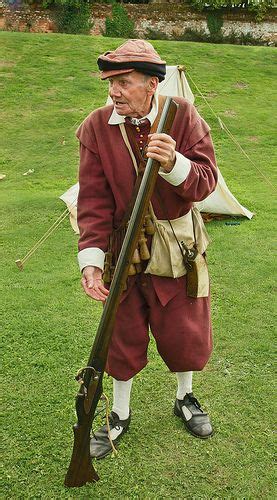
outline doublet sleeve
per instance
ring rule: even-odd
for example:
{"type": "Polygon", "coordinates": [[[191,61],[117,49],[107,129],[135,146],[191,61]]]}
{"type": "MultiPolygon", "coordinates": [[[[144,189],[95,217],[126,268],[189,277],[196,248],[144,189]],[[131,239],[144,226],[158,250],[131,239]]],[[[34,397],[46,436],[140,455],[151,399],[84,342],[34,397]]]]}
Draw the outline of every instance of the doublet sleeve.
{"type": "MultiPolygon", "coordinates": [[[[192,105],[187,105],[188,111],[183,117],[184,125],[184,132],[181,138],[177,139],[177,150],[189,160],[191,165],[190,171],[184,181],[179,185],[172,188],[184,199],[189,202],[197,202],[203,200],[214,191],[217,181],[217,171],[215,155],[212,140],[210,134],[210,129],[206,122],[202,119],[196,110],[192,105]]],[[[183,119],[179,114],[178,122],[183,119]]]]}
{"type": "Polygon", "coordinates": [[[80,232],[80,236],[78,245],[79,251],[89,248],[97,248],[105,252],[108,246],[108,239],[112,230],[112,226],[114,210],[114,198],[110,187],[105,176],[100,158],[99,159],[97,144],[91,122],[87,119],[79,128],[76,134],[80,142],[80,159],[79,182],[80,186],[77,207],[77,219],[80,232]]]}

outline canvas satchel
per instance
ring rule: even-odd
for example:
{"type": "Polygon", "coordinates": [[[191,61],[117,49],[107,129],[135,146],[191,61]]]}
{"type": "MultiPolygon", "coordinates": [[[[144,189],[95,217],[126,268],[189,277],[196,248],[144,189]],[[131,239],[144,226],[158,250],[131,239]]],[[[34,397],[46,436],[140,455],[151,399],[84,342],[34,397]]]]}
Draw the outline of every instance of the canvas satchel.
{"type": "Polygon", "coordinates": [[[209,278],[206,260],[202,254],[205,252],[210,241],[201,216],[196,206],[186,214],[176,219],[170,220],[158,220],[155,216],[152,209],[152,216],[154,220],[155,232],[152,240],[150,258],[145,273],[148,273],[159,276],[178,278],[187,274],[187,290],[189,296],[198,297],[207,297],[209,293],[209,278]],[[194,250],[194,256],[189,265],[186,261],[186,255],[187,249],[194,250]]]}
{"type": "Polygon", "coordinates": [[[191,248],[193,246],[194,240],[191,212],[179,218],[170,221],[172,226],[171,228],[169,220],[159,220],[155,217],[152,210],[152,215],[154,223],[155,229],[151,245],[150,257],[145,272],[159,276],[170,277],[177,278],[186,274],[186,268],[177,242],[174,233],[179,241],[185,241],[186,245],[191,248]],[[173,227],[174,232],[173,234],[172,228],[173,227]]]}

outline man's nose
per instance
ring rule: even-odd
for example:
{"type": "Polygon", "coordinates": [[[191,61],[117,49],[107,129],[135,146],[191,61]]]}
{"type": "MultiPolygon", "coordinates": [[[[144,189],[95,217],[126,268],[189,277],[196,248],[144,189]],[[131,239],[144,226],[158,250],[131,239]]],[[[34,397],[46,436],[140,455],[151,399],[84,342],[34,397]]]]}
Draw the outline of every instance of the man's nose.
{"type": "Polygon", "coordinates": [[[110,83],[109,92],[110,96],[117,96],[121,95],[120,87],[115,83],[113,82],[114,83],[110,83]]]}

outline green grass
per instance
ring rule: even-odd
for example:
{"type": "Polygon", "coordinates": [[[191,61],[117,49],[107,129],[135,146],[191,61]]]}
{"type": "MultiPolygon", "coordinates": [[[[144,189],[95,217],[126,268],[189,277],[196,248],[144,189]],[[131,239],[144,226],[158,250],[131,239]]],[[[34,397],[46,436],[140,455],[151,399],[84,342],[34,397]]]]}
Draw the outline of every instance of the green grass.
{"type": "MultiPolygon", "coordinates": [[[[77,239],[66,220],[44,245],[28,262],[24,271],[19,273],[13,261],[24,256],[65,208],[58,196],[76,181],[78,162],[78,145],[73,132],[90,110],[104,103],[107,86],[96,77],[96,59],[99,54],[118,45],[120,40],[81,36],[8,33],[1,32],[1,102],[5,104],[2,115],[2,165],[0,173],[6,174],[5,180],[0,181],[2,245],[1,269],[2,329],[4,340],[3,371],[4,415],[2,427],[4,432],[4,475],[1,498],[67,499],[260,498],[275,499],[272,459],[273,451],[273,334],[275,325],[273,228],[275,217],[273,189],[228,139],[201,98],[197,96],[196,105],[211,126],[219,165],[230,188],[243,204],[257,213],[253,221],[241,220],[239,226],[227,226],[224,221],[210,223],[208,228],[213,241],[208,253],[212,284],[214,339],[214,354],[206,369],[194,377],[194,390],[203,405],[210,412],[215,430],[215,436],[206,442],[196,439],[184,432],[181,422],[171,414],[175,394],[175,380],[158,357],[152,341],[149,366],[135,378],[132,401],[133,419],[131,428],[121,445],[119,456],[96,463],[101,481],[76,490],[65,490],[63,480],[70,459],[73,439],[71,425],[75,422],[74,399],[77,387],[74,377],[77,370],[86,363],[102,307],[89,301],[81,291],[76,260],[77,239]],[[29,169],[35,169],[33,174],[22,176],[29,169]]],[[[274,184],[274,118],[276,111],[274,48],[155,41],[154,45],[169,64],[184,64],[217,114],[221,116],[261,172],[274,184]]],[[[105,391],[111,395],[111,379],[105,379],[105,391]]]]}

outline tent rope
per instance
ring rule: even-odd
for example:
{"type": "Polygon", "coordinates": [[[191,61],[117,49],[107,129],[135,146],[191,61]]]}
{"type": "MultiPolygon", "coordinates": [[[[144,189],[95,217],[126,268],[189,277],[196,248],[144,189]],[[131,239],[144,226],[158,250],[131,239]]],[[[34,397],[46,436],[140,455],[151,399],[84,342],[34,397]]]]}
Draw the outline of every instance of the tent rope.
{"type": "Polygon", "coordinates": [[[22,259],[19,259],[15,261],[17,266],[20,270],[23,270],[23,266],[27,261],[35,252],[50,236],[70,213],[70,209],[74,207],[76,203],[77,199],[76,197],[71,203],[62,213],[57,219],[49,228],[44,234],[33,246],[22,259]]]}
{"type": "Polygon", "coordinates": [[[275,186],[273,184],[270,180],[256,165],[233,135],[221,118],[217,115],[211,106],[207,99],[203,94],[189,73],[186,70],[186,74],[189,78],[195,87],[197,91],[202,98],[205,102],[214,116],[218,121],[220,125],[220,126],[227,134],[234,143],[238,148],[241,151],[251,164],[259,173],[270,186],[275,190],[276,190],[275,186]]]}

